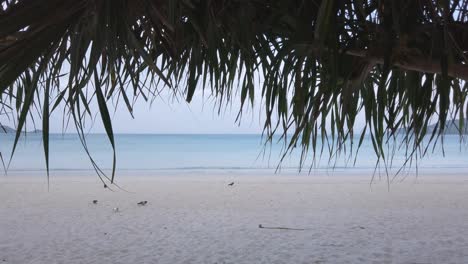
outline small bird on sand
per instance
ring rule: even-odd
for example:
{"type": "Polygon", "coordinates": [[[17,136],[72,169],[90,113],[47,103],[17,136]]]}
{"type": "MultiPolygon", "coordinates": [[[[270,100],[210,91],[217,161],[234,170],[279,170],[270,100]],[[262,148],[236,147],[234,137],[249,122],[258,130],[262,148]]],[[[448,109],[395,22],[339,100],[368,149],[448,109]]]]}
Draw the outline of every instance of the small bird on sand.
{"type": "Polygon", "coordinates": [[[227,185],[229,186],[233,186],[234,184],[234,182],[232,182],[227,185]]]}
{"type": "Polygon", "coordinates": [[[92,200],[93,204],[97,204],[98,202],[98,200],[93,200],[93,202],[92,200]]]}
{"type": "Polygon", "coordinates": [[[119,209],[120,208],[117,207],[113,208],[113,211],[117,213],[118,211],[119,213],[119,209]]]}
{"type": "Polygon", "coordinates": [[[142,201],[138,203],[137,204],[141,206],[145,206],[147,203],[147,201],[142,201]]]}

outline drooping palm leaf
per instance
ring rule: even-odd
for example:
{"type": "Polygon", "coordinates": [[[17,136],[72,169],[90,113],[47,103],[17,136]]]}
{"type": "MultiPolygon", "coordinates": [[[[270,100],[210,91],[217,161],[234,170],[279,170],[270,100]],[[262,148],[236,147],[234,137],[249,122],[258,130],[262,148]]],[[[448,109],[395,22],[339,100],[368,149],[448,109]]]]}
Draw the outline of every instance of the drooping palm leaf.
{"type": "Polygon", "coordinates": [[[263,100],[266,119],[265,132],[269,141],[274,133],[281,133],[289,150],[301,145],[303,154],[321,152],[317,147],[321,141],[332,156],[346,149],[346,143],[353,142],[356,116],[365,115],[365,131],[358,131],[360,147],[365,132],[370,133],[376,156],[385,163],[388,157],[384,145],[404,129],[403,141],[409,157],[419,150],[425,137],[434,142],[442,135],[448,119],[457,117],[462,132],[468,112],[466,100],[468,89],[468,0],[346,0],[342,1],[320,0],[254,0],[250,1],[234,0],[203,1],[199,0],[0,0],[0,78],[1,104],[19,111],[18,127],[22,128],[26,116],[38,105],[43,108],[44,141],[46,160],[48,155],[48,114],[61,104],[79,126],[86,116],[92,117],[89,107],[92,99],[97,101],[108,137],[113,145],[112,127],[105,100],[121,96],[128,109],[132,112],[132,103],[139,97],[146,100],[158,94],[160,89],[172,89],[175,94],[183,93],[187,101],[191,100],[197,89],[206,89],[217,98],[220,106],[234,100],[234,94],[239,91],[242,108],[256,97],[263,100]],[[428,134],[427,128],[431,121],[438,121],[437,129],[428,134]]]}

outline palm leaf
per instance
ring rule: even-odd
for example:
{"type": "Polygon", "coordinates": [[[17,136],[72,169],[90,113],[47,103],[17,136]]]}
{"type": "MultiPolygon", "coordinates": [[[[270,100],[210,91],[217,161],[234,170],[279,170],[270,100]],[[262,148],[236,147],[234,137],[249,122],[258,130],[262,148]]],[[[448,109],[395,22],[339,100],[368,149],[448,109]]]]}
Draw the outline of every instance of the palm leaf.
{"type": "MultiPolygon", "coordinates": [[[[346,142],[352,145],[357,116],[364,115],[366,126],[360,136],[356,154],[365,135],[369,133],[377,157],[385,164],[389,157],[384,145],[395,139],[404,146],[410,156],[422,149],[424,155],[430,143],[442,143],[447,120],[459,118],[458,124],[462,132],[468,112],[466,100],[468,92],[468,0],[447,1],[425,0],[408,1],[392,0],[304,1],[300,0],[206,1],[105,0],[101,1],[77,0],[20,0],[14,1],[0,0],[0,78],[1,106],[17,112],[17,127],[20,132],[34,109],[42,109],[44,150],[48,168],[48,115],[60,106],[77,127],[78,133],[84,138],[83,128],[88,118],[93,119],[89,106],[95,95],[103,123],[115,156],[115,145],[107,101],[122,98],[131,114],[133,103],[141,98],[151,102],[164,89],[171,89],[175,95],[191,101],[197,90],[202,89],[204,94],[215,97],[220,108],[229,105],[239,92],[241,104],[239,119],[247,102],[261,101],[264,107],[266,140],[271,142],[275,133],[280,133],[288,152],[297,147],[302,147],[301,167],[308,152],[323,154],[325,147],[333,158],[346,151],[346,142]],[[439,122],[436,131],[427,131],[431,120],[439,122]]],[[[17,132],[13,152],[20,136],[17,132]]],[[[110,181],[114,179],[115,163],[110,181]]]]}

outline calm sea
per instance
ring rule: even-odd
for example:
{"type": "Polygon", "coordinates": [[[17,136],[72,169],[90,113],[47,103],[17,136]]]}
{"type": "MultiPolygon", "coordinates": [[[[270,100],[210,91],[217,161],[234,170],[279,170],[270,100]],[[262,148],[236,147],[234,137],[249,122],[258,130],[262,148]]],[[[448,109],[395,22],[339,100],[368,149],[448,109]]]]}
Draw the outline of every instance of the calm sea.
{"type": "MultiPolygon", "coordinates": [[[[285,157],[278,169],[284,145],[281,141],[265,147],[261,135],[149,135],[117,134],[116,138],[117,156],[117,175],[128,175],[215,174],[253,174],[297,175],[341,173],[352,174],[372,174],[376,168],[377,161],[370,139],[366,138],[355,160],[347,155],[335,157],[331,160],[326,148],[321,158],[318,152],[314,165],[311,152],[300,173],[299,168],[300,150],[298,149],[285,157]]],[[[466,143],[461,143],[458,136],[447,135],[444,140],[444,152],[439,144],[428,156],[419,160],[406,169],[404,173],[415,173],[417,168],[419,173],[468,174],[468,148],[466,143]]],[[[50,138],[50,167],[52,175],[95,175],[93,168],[77,136],[70,134],[53,134],[50,138]]],[[[21,138],[7,174],[17,174],[30,175],[32,174],[45,175],[45,165],[41,134],[29,134],[21,138]]],[[[91,155],[103,170],[109,172],[112,165],[112,150],[105,134],[92,134],[87,136],[87,142],[91,155]]],[[[9,162],[14,136],[2,134],[0,138],[0,148],[5,164],[9,162]]],[[[396,149],[392,163],[388,160],[387,167],[394,174],[405,162],[405,151],[396,149]]],[[[376,172],[384,173],[385,165],[381,163],[376,172]]]]}

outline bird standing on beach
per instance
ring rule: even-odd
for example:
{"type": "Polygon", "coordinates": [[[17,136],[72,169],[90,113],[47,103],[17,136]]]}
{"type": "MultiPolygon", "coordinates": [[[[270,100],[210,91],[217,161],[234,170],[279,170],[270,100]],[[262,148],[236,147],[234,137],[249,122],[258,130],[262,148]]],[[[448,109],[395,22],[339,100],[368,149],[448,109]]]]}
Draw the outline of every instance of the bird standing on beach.
{"type": "Polygon", "coordinates": [[[229,186],[233,186],[234,184],[234,182],[232,182],[227,185],[229,186]]]}
{"type": "Polygon", "coordinates": [[[98,202],[98,200],[93,200],[93,202],[92,200],[93,204],[97,204],[98,202]]]}

